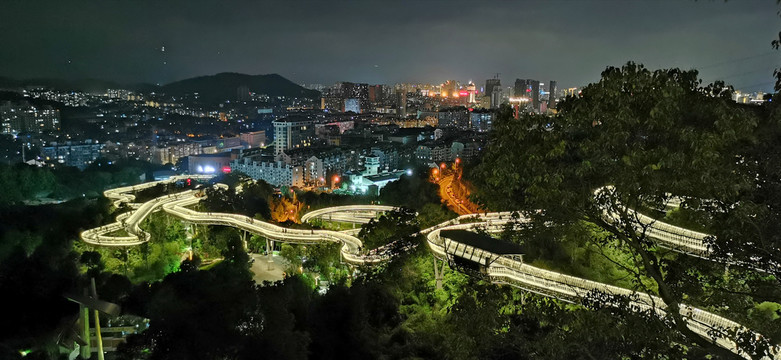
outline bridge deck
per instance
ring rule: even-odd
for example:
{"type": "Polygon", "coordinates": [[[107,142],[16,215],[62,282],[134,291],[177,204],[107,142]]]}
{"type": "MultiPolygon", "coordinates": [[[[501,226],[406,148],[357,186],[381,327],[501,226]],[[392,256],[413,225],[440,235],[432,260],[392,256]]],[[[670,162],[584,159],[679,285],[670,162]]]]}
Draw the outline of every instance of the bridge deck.
{"type": "Polygon", "coordinates": [[[464,244],[490,252],[495,254],[504,255],[518,255],[523,253],[521,246],[516,244],[497,239],[487,235],[465,230],[457,229],[455,230],[443,230],[440,232],[440,236],[450,239],[456,242],[464,244]]]}

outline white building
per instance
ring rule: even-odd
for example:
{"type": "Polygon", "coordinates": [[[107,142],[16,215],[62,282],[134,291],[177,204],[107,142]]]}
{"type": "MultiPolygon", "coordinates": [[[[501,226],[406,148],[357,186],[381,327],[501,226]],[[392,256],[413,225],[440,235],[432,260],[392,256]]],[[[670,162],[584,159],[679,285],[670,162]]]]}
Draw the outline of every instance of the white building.
{"type": "Polygon", "coordinates": [[[280,161],[257,161],[251,157],[245,157],[231,161],[231,171],[236,172],[241,172],[256,180],[263,180],[272,185],[277,186],[288,186],[303,187],[305,172],[303,167],[299,166],[293,166],[280,161]]]}

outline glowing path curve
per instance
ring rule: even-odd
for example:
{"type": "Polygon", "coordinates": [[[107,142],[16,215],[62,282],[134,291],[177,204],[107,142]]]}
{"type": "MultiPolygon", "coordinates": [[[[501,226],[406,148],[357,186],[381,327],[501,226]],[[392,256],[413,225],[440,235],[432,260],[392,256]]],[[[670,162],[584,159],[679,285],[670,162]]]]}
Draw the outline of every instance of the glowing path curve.
{"type": "MultiPolygon", "coordinates": [[[[517,257],[492,253],[439,236],[442,230],[473,230],[479,228],[494,232],[501,231],[512,221],[528,221],[522,218],[512,219],[512,212],[465,215],[421,231],[426,236],[428,245],[435,257],[449,261],[459,258],[484,265],[492,282],[511,286],[572,302],[596,292],[624,296],[630,299],[630,304],[639,310],[651,310],[660,316],[666,315],[667,308],[663,301],[655,296],[530,266],[517,257]]],[[[237,214],[199,212],[188,208],[205,198],[200,190],[189,190],[180,193],[163,196],[141,204],[127,204],[136,210],[117,216],[117,222],[82,232],[80,237],[87,243],[98,246],[133,246],[149,241],[149,235],[138,226],[151,212],[163,210],[170,215],[195,224],[231,226],[250,233],[261,235],[273,240],[294,243],[342,242],[341,254],[347,263],[358,265],[373,264],[387,260],[392,256],[381,248],[363,255],[361,242],[355,235],[358,229],[343,231],[289,229],[237,214]],[[110,234],[124,229],[128,235],[115,236],[110,234]]],[[[687,327],[709,339],[709,332],[716,332],[715,343],[745,358],[750,357],[738,348],[728,333],[727,329],[737,329],[754,334],[758,338],[762,336],[733,321],[697,308],[682,304],[679,313],[688,319],[687,327]]],[[[655,231],[649,232],[653,238],[672,249],[704,256],[708,252],[702,241],[707,235],[659,222],[649,218],[647,225],[655,231]]],[[[327,216],[337,221],[363,223],[368,221],[368,214],[389,211],[393,207],[368,205],[358,205],[327,208],[313,211],[301,217],[304,221],[327,216]]],[[[135,198],[129,193],[157,185],[160,181],[135,186],[108,190],[103,195],[113,200],[116,207],[135,198]]],[[[781,350],[777,346],[773,349],[774,359],[781,359],[781,350]]]]}

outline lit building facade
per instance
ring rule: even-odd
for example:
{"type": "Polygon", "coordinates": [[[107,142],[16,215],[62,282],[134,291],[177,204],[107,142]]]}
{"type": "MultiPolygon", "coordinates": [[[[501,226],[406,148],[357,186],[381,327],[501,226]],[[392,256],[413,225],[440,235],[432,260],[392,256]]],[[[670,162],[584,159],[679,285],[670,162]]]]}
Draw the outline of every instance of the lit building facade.
{"type": "Polygon", "coordinates": [[[272,122],[274,129],[274,145],[276,154],[282,153],[286,150],[295,149],[311,146],[312,142],[315,137],[315,129],[313,121],[308,119],[283,119],[272,122]]]}
{"type": "Polygon", "coordinates": [[[71,143],[59,144],[55,142],[48,146],[42,148],[42,155],[47,163],[55,163],[67,166],[73,166],[83,170],[86,168],[102,155],[105,145],[94,141],[88,140],[82,143],[71,143]]]}

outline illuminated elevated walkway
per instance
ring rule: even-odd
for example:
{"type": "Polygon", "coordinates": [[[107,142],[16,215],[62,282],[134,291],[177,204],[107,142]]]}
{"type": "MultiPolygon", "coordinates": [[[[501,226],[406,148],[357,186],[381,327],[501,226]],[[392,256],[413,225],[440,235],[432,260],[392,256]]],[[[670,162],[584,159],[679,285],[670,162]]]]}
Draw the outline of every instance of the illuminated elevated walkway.
{"type": "Polygon", "coordinates": [[[395,209],[395,207],[378,205],[349,205],[347,206],[339,206],[320,209],[309,212],[305,214],[301,217],[301,222],[305,223],[312,219],[318,218],[331,221],[346,222],[351,223],[355,222],[363,224],[380,214],[395,209]]]}
{"type": "MultiPolygon", "coordinates": [[[[493,283],[505,284],[543,295],[558,298],[571,303],[598,293],[624,297],[630,300],[630,305],[639,311],[650,310],[662,318],[667,312],[667,306],[661,298],[647,294],[531,266],[523,262],[522,257],[516,254],[520,249],[510,244],[497,241],[489,246],[490,237],[476,233],[470,238],[468,230],[478,228],[491,232],[503,231],[502,221],[447,225],[433,230],[426,235],[429,248],[436,257],[452,263],[465,260],[479,265],[481,270],[493,283]]],[[[701,309],[680,303],[679,313],[687,320],[687,325],[692,331],[745,358],[749,358],[747,354],[738,348],[729,330],[739,330],[761,339],[761,335],[733,321],[701,309]]],[[[776,359],[780,358],[781,350],[777,346],[773,349],[776,359]]]]}
{"type": "MultiPolygon", "coordinates": [[[[666,315],[667,307],[659,297],[534,267],[524,263],[517,247],[510,244],[491,244],[485,236],[472,235],[477,228],[489,232],[503,231],[507,226],[530,221],[511,211],[460,216],[422,231],[434,256],[449,262],[466,261],[476,263],[491,281],[498,284],[505,284],[541,294],[573,302],[596,293],[602,293],[630,298],[630,303],[636,310],[651,310],[660,316],[666,315]]],[[[353,229],[342,232],[326,230],[307,230],[289,229],[237,214],[199,212],[188,208],[206,198],[201,191],[190,190],[161,197],[131,207],[136,211],[118,216],[117,222],[82,232],[81,237],[85,242],[99,246],[134,246],[150,240],[149,235],[138,226],[150,213],[161,210],[172,216],[196,224],[231,226],[246,232],[260,235],[278,241],[297,243],[337,242],[342,243],[341,254],[347,263],[359,265],[373,264],[390,259],[391,253],[380,248],[368,254],[362,254],[362,243],[355,235],[359,229],[353,229]],[[126,234],[112,235],[123,230],[126,234]]],[[[715,343],[744,357],[745,353],[738,349],[728,330],[735,329],[761,337],[734,321],[682,303],[679,312],[687,321],[687,327],[708,339],[713,332],[715,343]]],[[[703,242],[706,235],[649,219],[644,224],[654,229],[652,237],[671,248],[708,255],[703,242]]],[[[326,216],[336,216],[362,224],[371,212],[377,214],[394,208],[368,205],[329,208],[310,212],[305,220],[326,216]]],[[[157,185],[150,183],[137,186],[110,190],[104,194],[119,204],[133,200],[131,192],[157,185]]],[[[773,354],[780,354],[776,347],[773,354]]],[[[615,216],[605,212],[608,218],[615,216]]],[[[639,213],[638,219],[644,219],[639,213]]]]}

